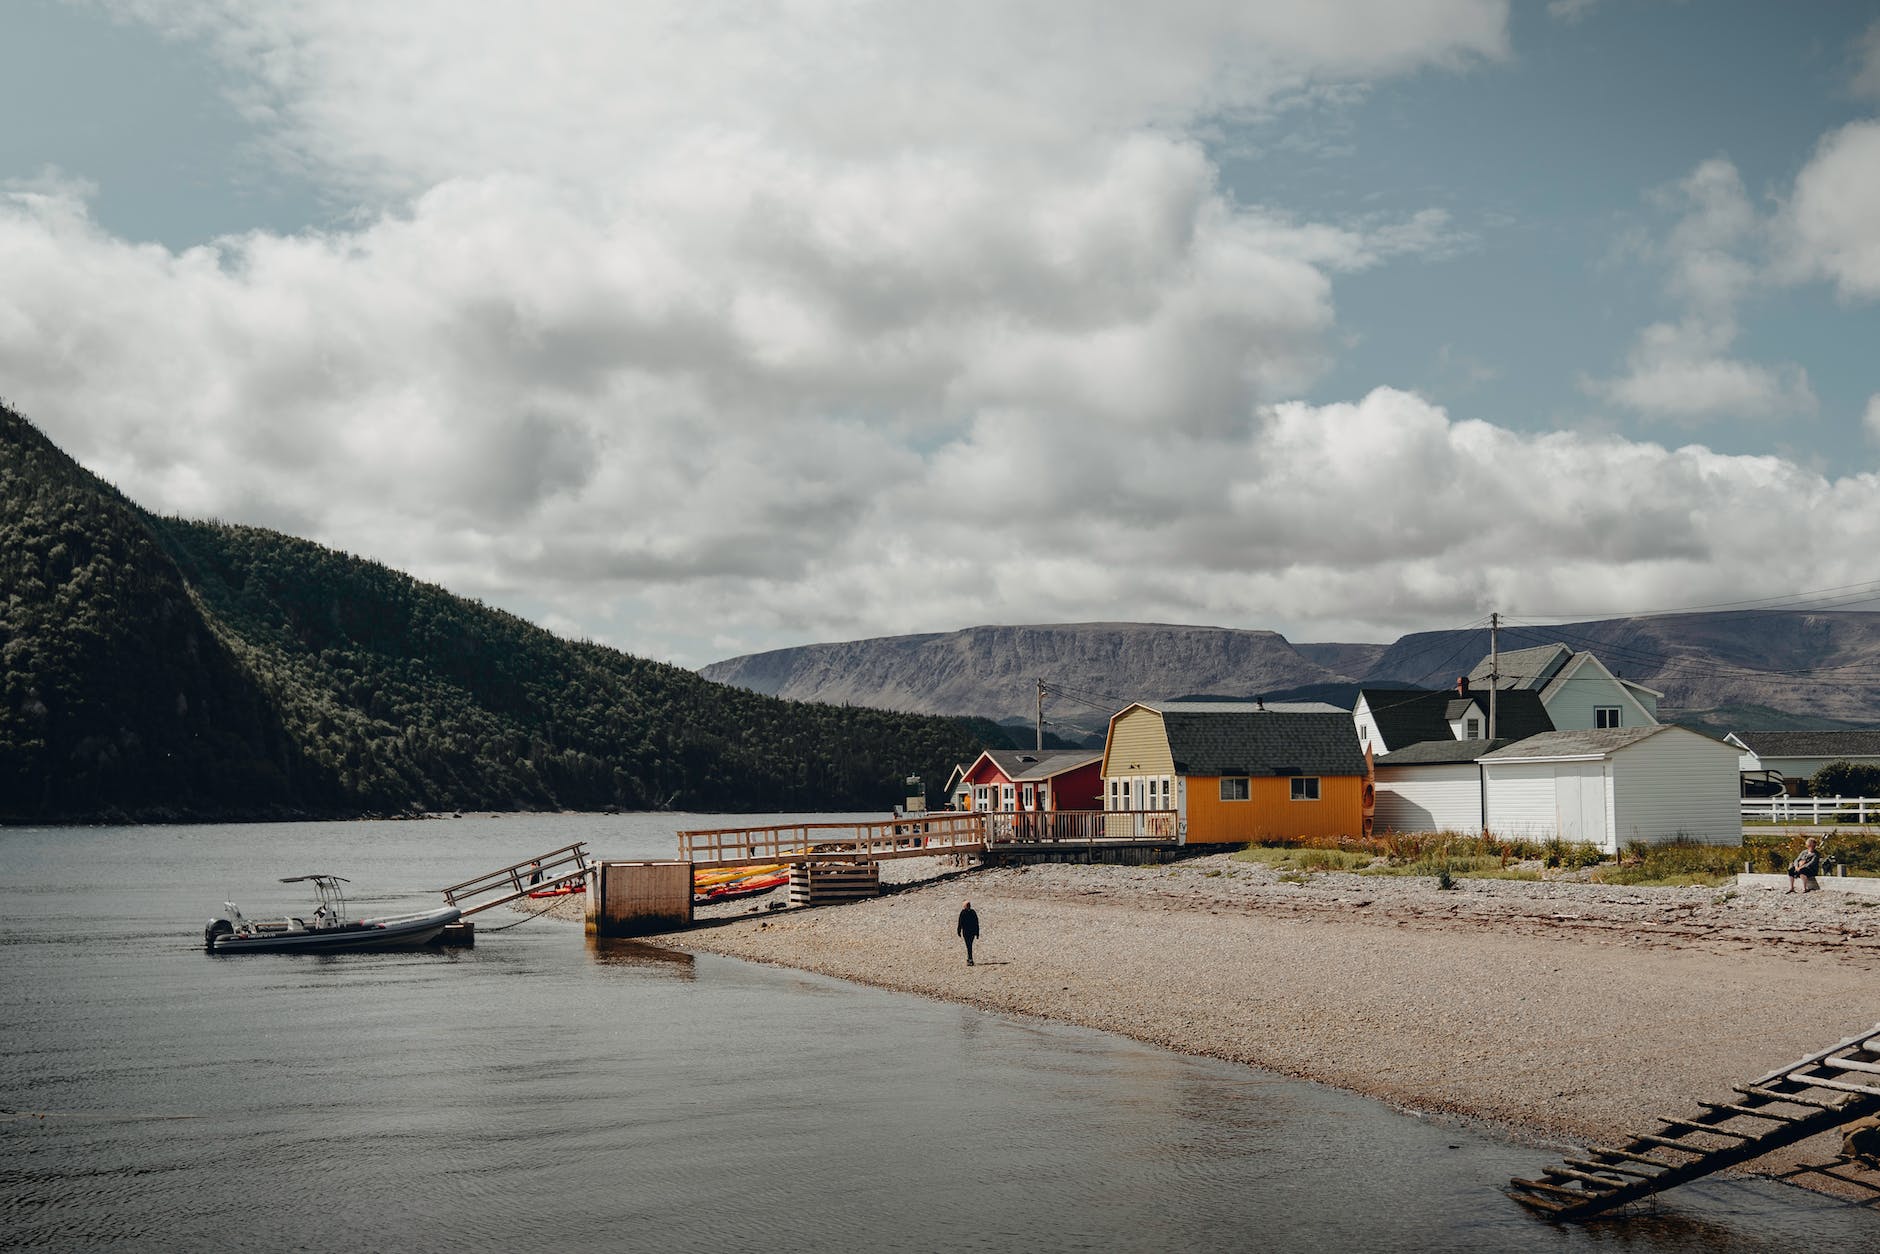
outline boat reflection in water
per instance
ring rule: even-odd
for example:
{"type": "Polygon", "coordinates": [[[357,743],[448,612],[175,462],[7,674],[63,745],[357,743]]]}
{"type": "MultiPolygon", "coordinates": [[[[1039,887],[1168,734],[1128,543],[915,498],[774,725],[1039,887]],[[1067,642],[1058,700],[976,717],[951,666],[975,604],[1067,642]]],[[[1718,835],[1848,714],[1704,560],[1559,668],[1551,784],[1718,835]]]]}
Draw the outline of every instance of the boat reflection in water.
{"type": "Polygon", "coordinates": [[[286,877],[281,883],[312,882],[318,903],[310,918],[292,917],[274,921],[249,921],[233,902],[225,902],[226,916],[211,919],[204,929],[205,950],[212,953],[251,953],[377,951],[417,948],[433,942],[462,912],[452,905],[427,912],[371,919],[349,919],[342,887],[348,880],[328,873],[286,877]]]}

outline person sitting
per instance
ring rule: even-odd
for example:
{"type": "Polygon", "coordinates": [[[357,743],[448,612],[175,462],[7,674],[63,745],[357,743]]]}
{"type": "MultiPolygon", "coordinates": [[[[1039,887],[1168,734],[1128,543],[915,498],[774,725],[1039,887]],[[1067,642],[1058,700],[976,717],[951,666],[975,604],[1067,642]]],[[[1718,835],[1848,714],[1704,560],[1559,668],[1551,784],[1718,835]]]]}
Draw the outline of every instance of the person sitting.
{"type": "Polygon", "coordinates": [[[1792,862],[1788,869],[1790,885],[1787,891],[1791,893],[1797,891],[1796,884],[1799,879],[1803,894],[1820,889],[1818,878],[1822,861],[1816,837],[1808,837],[1803,849],[1792,862]]]}

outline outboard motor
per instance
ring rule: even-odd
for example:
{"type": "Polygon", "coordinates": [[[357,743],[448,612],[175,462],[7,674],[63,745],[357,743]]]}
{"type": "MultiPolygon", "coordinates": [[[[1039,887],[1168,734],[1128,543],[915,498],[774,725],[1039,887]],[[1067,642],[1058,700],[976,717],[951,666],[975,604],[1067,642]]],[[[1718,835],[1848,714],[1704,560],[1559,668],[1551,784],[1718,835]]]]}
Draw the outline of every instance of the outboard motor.
{"type": "Polygon", "coordinates": [[[234,930],[233,924],[227,918],[217,918],[210,921],[205,928],[204,936],[206,950],[213,952],[216,946],[216,941],[219,936],[232,934],[234,930]]]}

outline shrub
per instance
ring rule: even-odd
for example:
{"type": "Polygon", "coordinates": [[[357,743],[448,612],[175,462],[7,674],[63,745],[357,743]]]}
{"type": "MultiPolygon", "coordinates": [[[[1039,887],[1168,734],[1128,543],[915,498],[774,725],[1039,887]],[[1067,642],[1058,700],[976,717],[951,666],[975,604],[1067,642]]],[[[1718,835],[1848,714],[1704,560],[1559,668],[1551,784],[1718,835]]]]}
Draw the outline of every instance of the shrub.
{"type": "Polygon", "coordinates": [[[1880,766],[1853,763],[1846,761],[1835,761],[1819,769],[1809,779],[1810,794],[1819,797],[1880,797],[1880,766]]]}

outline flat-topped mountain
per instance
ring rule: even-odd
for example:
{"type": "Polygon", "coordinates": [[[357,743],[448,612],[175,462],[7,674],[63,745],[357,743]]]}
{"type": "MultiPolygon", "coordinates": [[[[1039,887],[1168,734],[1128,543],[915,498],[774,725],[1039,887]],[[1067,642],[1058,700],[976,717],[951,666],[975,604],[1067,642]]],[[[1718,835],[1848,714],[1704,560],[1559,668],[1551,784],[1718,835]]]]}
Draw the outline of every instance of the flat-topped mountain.
{"type": "Polygon", "coordinates": [[[708,679],[778,696],[869,704],[911,712],[970,711],[1003,721],[1028,722],[1035,717],[1038,678],[1062,690],[1048,698],[1048,718],[1072,730],[1101,729],[1115,708],[1139,697],[1167,698],[1196,693],[1249,694],[1343,682],[1346,677],[1306,657],[1276,632],[1151,624],[1087,623],[1056,626],[985,626],[947,633],[903,636],[777,650],[715,663],[700,672],[708,679]]]}

